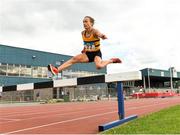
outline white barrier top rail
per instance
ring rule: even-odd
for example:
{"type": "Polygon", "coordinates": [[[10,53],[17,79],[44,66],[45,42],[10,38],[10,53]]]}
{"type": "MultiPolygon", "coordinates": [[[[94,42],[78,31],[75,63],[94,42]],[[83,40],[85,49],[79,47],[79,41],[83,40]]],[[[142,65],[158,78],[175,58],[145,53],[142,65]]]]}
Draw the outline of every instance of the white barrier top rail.
{"type": "Polygon", "coordinates": [[[81,85],[90,84],[102,83],[117,82],[130,81],[137,80],[141,80],[142,78],[141,72],[139,71],[135,71],[131,72],[126,72],[110,74],[100,75],[85,77],[74,78],[68,79],[56,80],[44,82],[32,83],[22,84],[7,86],[0,87],[0,92],[15,91],[29,90],[36,89],[50,88],[57,87],[65,87],[81,85]]]}

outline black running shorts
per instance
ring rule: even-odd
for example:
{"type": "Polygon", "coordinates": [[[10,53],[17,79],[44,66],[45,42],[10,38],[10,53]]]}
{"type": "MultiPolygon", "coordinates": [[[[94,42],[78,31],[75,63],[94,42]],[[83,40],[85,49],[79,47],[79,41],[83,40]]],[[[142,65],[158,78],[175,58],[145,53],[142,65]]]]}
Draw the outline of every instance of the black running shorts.
{"type": "Polygon", "coordinates": [[[101,57],[102,59],[102,54],[100,50],[99,51],[93,52],[86,52],[86,54],[89,60],[89,62],[94,62],[94,58],[97,56],[101,57]]]}

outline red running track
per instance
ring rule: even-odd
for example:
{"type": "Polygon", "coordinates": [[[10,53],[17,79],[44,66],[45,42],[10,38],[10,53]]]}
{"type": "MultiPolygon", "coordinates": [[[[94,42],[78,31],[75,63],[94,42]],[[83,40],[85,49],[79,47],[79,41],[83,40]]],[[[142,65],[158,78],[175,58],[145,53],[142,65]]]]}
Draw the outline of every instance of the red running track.
{"type": "MultiPolygon", "coordinates": [[[[93,134],[98,133],[98,126],[118,119],[117,108],[117,101],[101,101],[97,102],[75,103],[68,103],[52,104],[44,105],[40,104],[36,105],[28,106],[0,107],[0,134],[93,134]]],[[[141,99],[129,100],[125,101],[125,110],[126,116],[136,114],[140,116],[161,110],[161,109],[180,104],[180,97],[176,97],[172,98],[167,98],[145,99],[141,99]]]]}

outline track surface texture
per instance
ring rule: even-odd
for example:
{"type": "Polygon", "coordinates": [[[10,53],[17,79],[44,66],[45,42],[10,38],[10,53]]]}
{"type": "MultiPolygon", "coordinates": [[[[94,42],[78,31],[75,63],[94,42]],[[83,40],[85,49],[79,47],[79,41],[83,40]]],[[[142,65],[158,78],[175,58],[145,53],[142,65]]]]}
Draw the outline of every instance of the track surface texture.
{"type": "MultiPolygon", "coordinates": [[[[84,102],[76,103],[78,102],[69,103],[47,104],[43,104],[16,106],[4,106],[4,105],[0,107],[0,134],[98,134],[98,126],[118,119],[117,105],[117,101],[99,101],[97,102],[84,102]]],[[[136,114],[140,117],[147,114],[158,111],[165,108],[179,104],[180,104],[180,97],[174,97],[172,98],[159,98],[139,99],[125,100],[125,111],[126,117],[132,115],[136,114]]]]}

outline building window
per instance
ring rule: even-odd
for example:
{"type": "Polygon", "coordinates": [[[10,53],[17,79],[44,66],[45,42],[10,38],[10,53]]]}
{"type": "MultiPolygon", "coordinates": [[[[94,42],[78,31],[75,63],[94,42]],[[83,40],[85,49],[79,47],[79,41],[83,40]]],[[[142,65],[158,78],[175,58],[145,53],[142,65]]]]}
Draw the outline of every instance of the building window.
{"type": "Polygon", "coordinates": [[[37,76],[38,78],[42,78],[42,67],[38,67],[37,70],[37,76]]]}
{"type": "Polygon", "coordinates": [[[19,65],[12,64],[8,64],[7,73],[8,76],[19,76],[19,65]]]}
{"type": "Polygon", "coordinates": [[[0,75],[6,75],[7,69],[7,64],[5,63],[0,63],[0,75]]]}
{"type": "MultiPolygon", "coordinates": [[[[69,69],[71,70],[65,70],[62,72],[62,76],[64,79],[67,78],[74,78],[87,76],[98,75],[100,74],[98,73],[93,72],[81,71],[77,70],[73,70],[69,69]]],[[[61,76],[59,73],[59,78],[61,76]]]]}
{"type": "Polygon", "coordinates": [[[32,77],[35,78],[42,77],[41,72],[42,72],[40,67],[32,67],[32,77]]]}
{"type": "Polygon", "coordinates": [[[47,71],[48,73],[47,67],[42,67],[42,76],[43,78],[47,78],[47,71]]]}
{"type": "Polygon", "coordinates": [[[21,65],[20,70],[20,76],[26,77],[30,77],[31,75],[31,66],[21,65]]]}
{"type": "Polygon", "coordinates": [[[161,72],[161,76],[164,76],[164,72],[161,72]]]}
{"type": "MultiPolygon", "coordinates": [[[[32,67],[32,77],[37,78],[42,78],[42,67],[32,67]]],[[[47,72],[46,75],[47,77],[47,72]]]]}
{"type": "MultiPolygon", "coordinates": [[[[12,64],[0,63],[0,75],[7,76],[15,76],[24,77],[41,78],[48,78],[48,72],[47,67],[33,66],[35,67],[29,66],[31,65],[26,65],[12,64]]],[[[73,78],[82,77],[86,76],[99,75],[99,73],[85,71],[75,70],[69,69],[71,70],[65,70],[58,74],[58,77],[61,78],[65,79],[66,78],[73,78]]]]}

